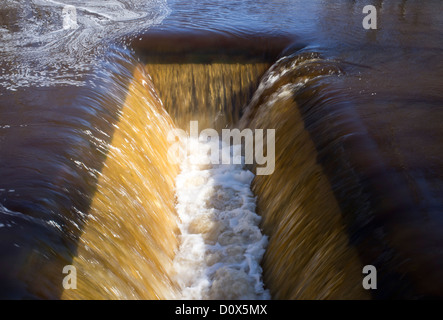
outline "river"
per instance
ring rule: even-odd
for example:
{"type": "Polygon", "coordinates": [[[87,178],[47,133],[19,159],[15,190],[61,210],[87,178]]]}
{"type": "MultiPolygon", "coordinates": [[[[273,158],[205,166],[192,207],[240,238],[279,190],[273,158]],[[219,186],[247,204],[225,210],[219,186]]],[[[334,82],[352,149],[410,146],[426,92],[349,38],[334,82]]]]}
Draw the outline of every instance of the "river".
{"type": "Polygon", "coordinates": [[[0,297],[6,299],[426,299],[443,297],[443,108],[443,21],[441,1],[331,1],[317,0],[225,1],[131,0],[93,1],[71,0],[3,0],[0,4],[0,297]],[[245,153],[249,145],[245,136],[243,146],[224,147],[224,141],[191,138],[192,121],[198,121],[199,130],[214,136],[228,130],[252,131],[254,140],[263,129],[262,149],[271,169],[260,171],[265,165],[258,157],[250,163],[245,153]],[[366,264],[377,269],[377,290],[367,290],[362,286],[366,264]],[[366,4],[376,10],[376,30],[363,27],[366,4]],[[64,266],[74,267],[76,288],[66,286],[64,266]],[[183,157],[171,156],[171,144],[181,149],[183,157]],[[181,133],[171,141],[170,132],[181,133]]]}

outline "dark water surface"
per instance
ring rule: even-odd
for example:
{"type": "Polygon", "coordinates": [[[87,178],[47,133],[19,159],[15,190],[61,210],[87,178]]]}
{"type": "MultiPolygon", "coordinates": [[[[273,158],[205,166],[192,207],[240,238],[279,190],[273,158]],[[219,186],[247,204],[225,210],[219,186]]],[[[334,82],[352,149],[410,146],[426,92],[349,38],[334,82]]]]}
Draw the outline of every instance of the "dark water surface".
{"type": "Polygon", "coordinates": [[[219,129],[226,127],[276,129],[276,170],[271,176],[257,176],[252,184],[263,231],[270,241],[262,262],[264,284],[273,299],[441,298],[443,294],[443,58],[443,5],[441,1],[146,1],[5,1],[0,4],[0,298],[131,299],[164,299],[178,297],[171,263],[180,241],[173,195],[177,167],[167,161],[167,127],[186,128],[190,120],[199,120],[203,127],[219,129]],[[361,287],[363,265],[374,265],[378,272],[378,289],[368,292],[361,287]],[[64,290],[62,268],[70,263],[78,268],[79,289],[64,290]],[[364,30],[362,8],[369,3],[377,8],[377,30],[364,30]],[[63,29],[62,6],[76,6],[78,29],[63,29]]]}

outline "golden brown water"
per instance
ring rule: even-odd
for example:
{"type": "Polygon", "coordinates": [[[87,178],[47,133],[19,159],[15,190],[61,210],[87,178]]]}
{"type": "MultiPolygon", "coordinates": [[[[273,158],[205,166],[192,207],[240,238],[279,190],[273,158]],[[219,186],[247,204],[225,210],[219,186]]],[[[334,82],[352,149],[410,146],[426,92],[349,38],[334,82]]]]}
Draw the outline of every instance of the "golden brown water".
{"type": "MultiPolygon", "coordinates": [[[[64,290],[63,299],[162,299],[175,297],[176,285],[171,278],[171,263],[177,248],[177,218],[174,206],[174,180],[179,168],[167,159],[167,150],[170,145],[166,140],[167,132],[175,126],[156,94],[154,82],[163,83],[163,101],[183,101],[185,96],[200,108],[194,109],[187,103],[174,110],[180,121],[198,120],[209,124],[220,112],[222,121],[239,113],[238,107],[251,99],[227,99],[219,111],[204,105],[215,106],[221,103],[207,103],[208,97],[220,100],[220,94],[207,94],[219,90],[220,86],[230,88],[232,92],[249,92],[249,88],[261,78],[257,76],[249,82],[240,80],[262,71],[264,65],[224,65],[220,64],[200,65],[146,65],[145,70],[152,73],[152,83],[147,75],[137,69],[118,121],[90,208],[88,222],[79,240],[78,253],[73,262],[79,271],[78,290],[64,290]],[[173,90],[166,91],[166,79],[173,79],[173,90]],[[196,87],[204,87],[200,94],[192,94],[196,87]]],[[[258,196],[258,212],[263,218],[262,225],[264,233],[270,237],[269,247],[263,261],[265,283],[274,299],[361,299],[370,297],[361,287],[362,264],[355,248],[349,245],[345,226],[340,209],[327,178],[317,160],[317,152],[304,125],[294,98],[282,89],[286,85],[312,79],[316,76],[340,72],[336,66],[313,55],[301,55],[299,64],[308,63],[263,91],[258,90],[245,112],[240,128],[276,128],[276,170],[271,176],[256,176],[252,189],[258,196]]],[[[282,70],[283,62],[272,69],[282,70]]],[[[228,123],[220,122],[222,128],[228,123]]]]}

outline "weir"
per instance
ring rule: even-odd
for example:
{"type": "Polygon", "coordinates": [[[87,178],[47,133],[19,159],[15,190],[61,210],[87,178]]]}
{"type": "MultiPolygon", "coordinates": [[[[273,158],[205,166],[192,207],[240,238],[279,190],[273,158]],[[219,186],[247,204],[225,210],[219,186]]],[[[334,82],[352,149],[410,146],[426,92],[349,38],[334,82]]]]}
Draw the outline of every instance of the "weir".
{"type": "MultiPolygon", "coordinates": [[[[296,6],[267,1],[250,3],[226,11],[225,2],[210,1],[201,15],[195,13],[194,2],[177,4],[179,13],[166,24],[143,34],[137,27],[127,29],[121,20],[119,32],[111,33],[116,23],[105,21],[108,28],[91,28],[58,44],[64,50],[47,66],[51,76],[45,76],[46,67],[36,61],[56,47],[42,45],[42,51],[34,51],[36,33],[24,42],[27,51],[10,43],[20,43],[23,38],[13,36],[2,50],[1,84],[7,88],[0,93],[0,179],[0,298],[93,299],[249,298],[302,299],[441,298],[443,285],[442,224],[442,112],[440,47],[428,40],[441,38],[441,21],[441,14],[430,20],[419,11],[438,12],[434,6],[411,2],[400,7],[383,3],[383,11],[402,11],[385,20],[385,27],[376,32],[353,31],[348,22],[338,24],[336,12],[349,12],[355,25],[361,26],[359,6],[309,2],[310,18],[296,6]],[[270,175],[257,175],[257,165],[225,169],[215,166],[180,166],[168,157],[170,129],[187,129],[191,119],[199,122],[200,129],[275,129],[275,171],[270,175]],[[363,290],[363,265],[374,265],[379,273],[376,291],[363,290]],[[77,290],[63,289],[63,266],[70,264],[77,268],[77,290]],[[134,49],[138,62],[127,49],[102,46],[101,37],[111,44],[127,30],[137,30],[123,43],[134,49]],[[68,56],[72,70],[60,70],[57,58],[68,56]],[[418,16],[408,33],[404,23],[412,13],[418,16]],[[187,238],[198,238],[199,246],[185,246],[187,238]],[[304,34],[309,44],[300,44],[294,34],[304,34]],[[262,17],[251,11],[271,13],[262,25],[262,17]],[[33,78],[27,73],[32,65],[39,66],[33,78]],[[180,28],[197,17],[196,27],[180,28]],[[236,26],[222,26],[228,16],[236,26]],[[278,33],[283,24],[290,37],[278,33]],[[250,27],[244,16],[259,24],[250,27]],[[87,55],[89,44],[99,45],[87,55]],[[411,88],[410,75],[416,75],[411,88]]],[[[0,28],[2,40],[12,35],[22,11],[13,8],[0,11],[8,28],[0,28]]]]}
{"type": "Polygon", "coordinates": [[[305,53],[291,57],[287,57],[274,64],[272,68],[265,74],[252,100],[245,109],[245,113],[240,123],[240,128],[272,128],[276,129],[275,156],[276,169],[272,175],[256,176],[253,183],[253,190],[258,199],[258,212],[263,218],[262,224],[265,233],[271,237],[263,260],[264,278],[274,299],[366,299],[371,296],[361,287],[361,274],[362,266],[356,248],[350,246],[340,207],[328,178],[321,165],[317,162],[318,154],[315,145],[306,129],[296,101],[297,92],[316,78],[333,77],[341,74],[337,64],[320,58],[317,53],[305,53]]]}
{"type": "Polygon", "coordinates": [[[154,30],[133,41],[131,45],[146,65],[146,71],[151,77],[155,88],[166,109],[180,129],[189,130],[189,121],[198,121],[200,128],[212,128],[219,131],[224,128],[234,127],[242,115],[242,107],[247,104],[258,86],[260,78],[291,41],[288,37],[274,37],[255,35],[248,35],[241,37],[221,33],[197,31],[178,33],[154,30]]]}

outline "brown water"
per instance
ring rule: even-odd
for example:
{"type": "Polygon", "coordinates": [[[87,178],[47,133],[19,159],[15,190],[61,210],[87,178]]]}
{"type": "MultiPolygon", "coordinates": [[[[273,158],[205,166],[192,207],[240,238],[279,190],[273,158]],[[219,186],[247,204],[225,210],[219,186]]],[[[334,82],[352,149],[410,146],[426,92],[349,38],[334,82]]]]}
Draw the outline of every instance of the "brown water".
{"type": "MultiPolygon", "coordinates": [[[[235,4],[218,1],[128,3],[115,0],[125,8],[70,1],[77,9],[79,29],[63,31],[60,13],[62,6],[52,3],[23,2],[7,0],[0,5],[0,294],[4,298],[123,299],[166,299],[179,297],[174,261],[181,239],[174,192],[175,180],[181,169],[167,157],[169,129],[178,128],[188,129],[189,120],[199,120],[200,129],[230,127],[276,129],[274,174],[254,177],[252,184],[263,234],[270,239],[261,264],[264,284],[272,299],[442,298],[443,292],[443,247],[442,228],[443,190],[442,133],[443,22],[441,1],[374,1],[378,11],[378,30],[364,30],[362,25],[364,1],[244,1],[235,4]],[[362,267],[369,264],[378,268],[378,290],[362,289],[362,267]],[[78,269],[78,289],[63,290],[63,266],[70,264],[78,269]]],[[[218,283],[218,297],[235,297],[235,292],[218,283]]]]}

